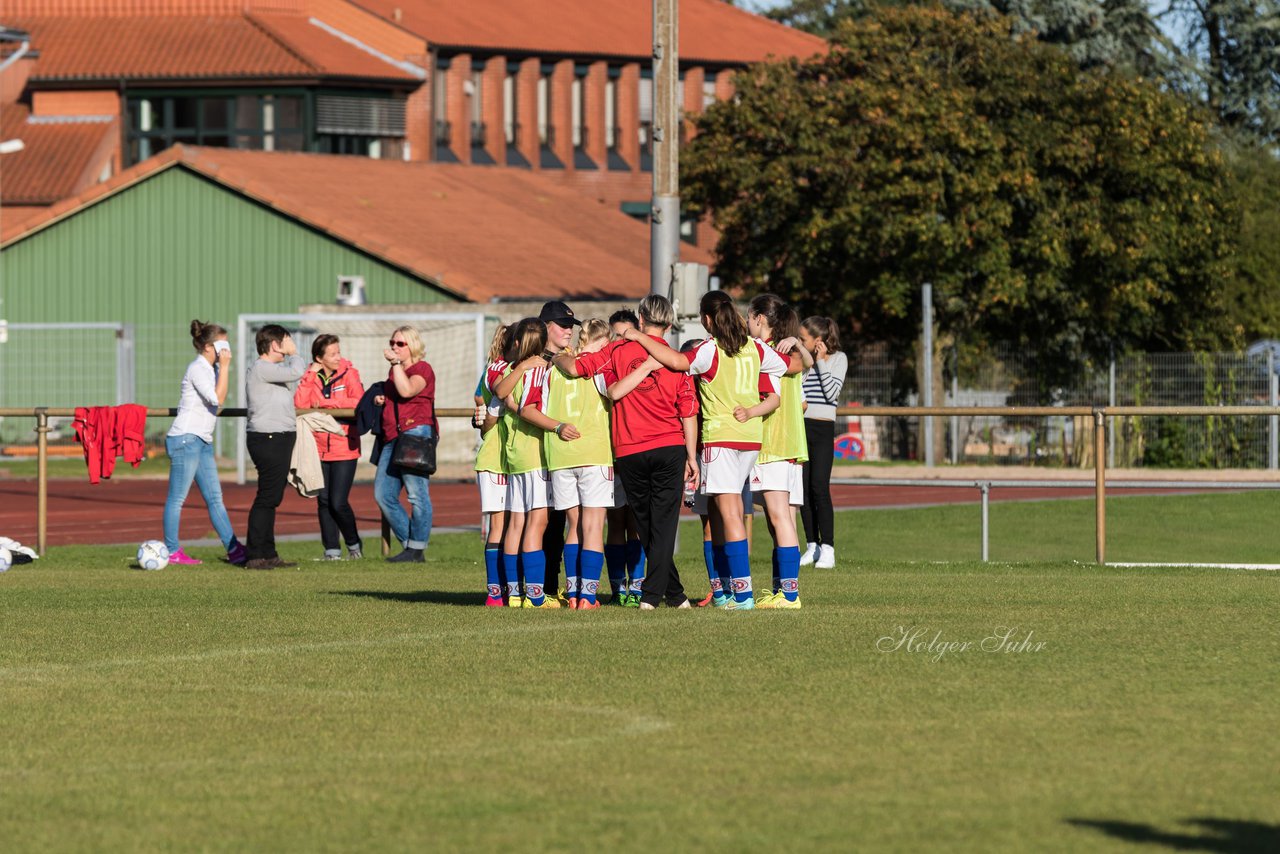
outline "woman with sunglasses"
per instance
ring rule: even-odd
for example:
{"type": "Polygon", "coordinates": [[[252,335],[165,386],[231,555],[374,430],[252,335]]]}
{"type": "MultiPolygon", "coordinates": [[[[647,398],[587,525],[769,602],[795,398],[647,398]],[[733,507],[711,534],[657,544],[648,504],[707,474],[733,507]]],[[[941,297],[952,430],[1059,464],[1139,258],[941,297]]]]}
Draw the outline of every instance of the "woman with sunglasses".
{"type": "Polygon", "coordinates": [[[396,538],[404,544],[404,551],[388,560],[392,562],[423,562],[432,524],[432,510],[428,477],[403,470],[391,463],[396,438],[402,434],[429,437],[436,433],[434,406],[436,384],[433,368],[424,360],[425,348],[417,330],[411,326],[401,326],[393,332],[384,355],[390,366],[385,386],[385,401],[382,412],[382,427],[386,442],[380,454],[375,481],[375,497],[396,538]],[[407,516],[399,499],[402,489],[408,493],[411,512],[407,516]]]}

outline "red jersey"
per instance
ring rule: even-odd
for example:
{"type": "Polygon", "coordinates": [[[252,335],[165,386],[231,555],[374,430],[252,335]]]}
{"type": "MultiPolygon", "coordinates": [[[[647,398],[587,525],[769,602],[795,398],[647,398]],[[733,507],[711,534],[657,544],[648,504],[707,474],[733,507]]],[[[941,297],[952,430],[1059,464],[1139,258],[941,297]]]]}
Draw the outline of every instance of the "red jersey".
{"type": "Polygon", "coordinates": [[[408,377],[421,376],[427,381],[421,392],[413,397],[406,399],[400,396],[396,390],[393,378],[393,367],[389,372],[385,387],[386,402],[382,411],[382,422],[384,437],[388,442],[397,437],[399,433],[424,424],[435,426],[434,403],[436,384],[434,372],[429,363],[424,360],[415,363],[404,371],[408,377]],[[398,408],[399,424],[396,423],[396,412],[398,408]]]}
{"type": "MultiPolygon", "coordinates": [[[[689,376],[685,373],[659,369],[644,379],[633,391],[613,404],[611,415],[611,435],[615,459],[659,448],[684,445],[684,435],[681,418],[695,416],[698,412],[697,396],[689,376]]],[[[602,372],[609,384],[629,374],[649,359],[647,351],[638,343],[620,340],[612,343],[600,351],[579,356],[575,362],[579,375],[588,377],[602,372]]]]}

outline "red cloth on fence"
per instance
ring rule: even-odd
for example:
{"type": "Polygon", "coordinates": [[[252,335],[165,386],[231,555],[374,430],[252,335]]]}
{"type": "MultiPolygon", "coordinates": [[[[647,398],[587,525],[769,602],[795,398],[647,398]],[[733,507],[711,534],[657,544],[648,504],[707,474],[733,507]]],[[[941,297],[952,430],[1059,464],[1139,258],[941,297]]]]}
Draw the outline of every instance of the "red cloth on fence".
{"type": "Polygon", "coordinates": [[[116,458],[121,456],[136,469],[144,456],[146,408],[136,403],[110,407],[77,407],[73,425],[77,439],[83,447],[91,485],[103,478],[110,478],[115,468],[116,458]]]}

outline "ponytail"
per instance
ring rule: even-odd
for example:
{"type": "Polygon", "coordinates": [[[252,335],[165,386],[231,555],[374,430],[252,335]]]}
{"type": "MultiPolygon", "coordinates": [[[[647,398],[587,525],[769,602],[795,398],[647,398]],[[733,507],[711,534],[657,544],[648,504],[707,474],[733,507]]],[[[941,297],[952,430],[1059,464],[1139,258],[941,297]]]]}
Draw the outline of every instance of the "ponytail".
{"type": "Polygon", "coordinates": [[[738,312],[731,299],[724,291],[711,291],[704,295],[700,303],[700,310],[708,331],[726,353],[736,355],[745,346],[749,339],[749,333],[744,320],[738,312]]]}
{"type": "Polygon", "coordinates": [[[193,318],[190,325],[190,332],[194,349],[198,352],[203,352],[204,348],[218,339],[227,335],[226,330],[217,324],[205,323],[193,318]]]}

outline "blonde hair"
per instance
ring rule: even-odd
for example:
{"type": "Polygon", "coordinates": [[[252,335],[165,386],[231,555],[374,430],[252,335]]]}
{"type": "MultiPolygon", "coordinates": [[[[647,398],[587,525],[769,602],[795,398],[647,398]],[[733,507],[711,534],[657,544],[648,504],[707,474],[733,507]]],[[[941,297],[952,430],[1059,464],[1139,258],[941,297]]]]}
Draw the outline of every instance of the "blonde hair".
{"type": "Polygon", "coordinates": [[[488,351],[487,360],[489,364],[503,360],[503,358],[508,346],[511,327],[506,324],[499,324],[495,331],[488,351]]]}
{"type": "Polygon", "coordinates": [[[674,307],[668,299],[660,295],[651,294],[641,300],[637,308],[640,319],[643,323],[652,326],[668,328],[674,325],[675,319],[674,307]]]}
{"type": "Polygon", "coordinates": [[[418,361],[422,360],[425,354],[425,346],[416,328],[412,326],[406,325],[395,329],[393,334],[400,333],[404,338],[409,347],[410,352],[414,360],[418,361]]]}
{"type": "Polygon", "coordinates": [[[589,344],[602,338],[608,338],[611,334],[611,328],[607,321],[601,318],[590,318],[583,322],[578,339],[578,350],[582,349],[589,344]]]}

